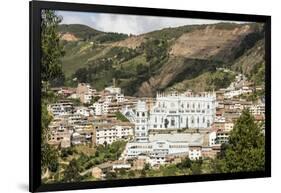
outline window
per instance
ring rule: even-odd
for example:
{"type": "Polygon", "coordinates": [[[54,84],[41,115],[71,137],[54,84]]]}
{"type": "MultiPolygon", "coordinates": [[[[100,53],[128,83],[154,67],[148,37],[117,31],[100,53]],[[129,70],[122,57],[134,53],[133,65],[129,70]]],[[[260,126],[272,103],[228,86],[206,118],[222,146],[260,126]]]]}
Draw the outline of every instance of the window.
{"type": "Polygon", "coordinates": [[[210,125],[210,121],[208,119],[207,121],[207,127],[211,126],[210,125]]]}
{"type": "Polygon", "coordinates": [[[143,111],[142,114],[143,118],[145,115],[145,113],[143,111]]]}
{"type": "Polygon", "coordinates": [[[137,112],[137,116],[139,117],[139,112],[137,112]]]}
{"type": "Polygon", "coordinates": [[[175,119],[173,118],[171,118],[171,126],[175,126],[175,119]]]}

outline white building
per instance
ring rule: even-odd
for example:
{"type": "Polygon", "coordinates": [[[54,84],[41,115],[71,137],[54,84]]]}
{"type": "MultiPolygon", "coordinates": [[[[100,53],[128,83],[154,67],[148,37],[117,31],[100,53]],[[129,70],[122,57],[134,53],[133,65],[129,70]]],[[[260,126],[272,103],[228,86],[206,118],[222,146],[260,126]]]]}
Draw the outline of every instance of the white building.
{"type": "Polygon", "coordinates": [[[70,115],[72,113],[73,109],[73,104],[68,102],[63,102],[59,103],[56,103],[48,105],[48,111],[52,113],[53,116],[61,116],[70,115]]]}
{"type": "Polygon", "coordinates": [[[96,145],[110,144],[115,141],[120,140],[129,140],[132,136],[133,138],[133,125],[129,123],[127,124],[123,123],[125,124],[113,125],[108,124],[100,125],[95,127],[94,138],[94,140],[93,140],[96,145]]]}
{"type": "Polygon", "coordinates": [[[250,110],[250,112],[254,115],[264,115],[265,113],[265,104],[259,104],[257,105],[252,105],[249,110],[250,110]]]}
{"type": "Polygon", "coordinates": [[[210,127],[214,121],[216,110],[216,98],[215,93],[204,93],[200,95],[195,95],[186,93],[182,94],[173,93],[169,95],[161,94],[157,94],[156,101],[155,105],[150,112],[149,123],[149,129],[164,129],[168,128],[172,129],[185,128],[195,128],[204,129],[210,127]]]}
{"type": "MultiPolygon", "coordinates": [[[[141,155],[147,155],[149,158],[148,162],[153,165],[165,164],[167,156],[185,156],[189,155],[189,146],[199,145],[197,146],[203,145],[203,136],[197,133],[193,134],[182,133],[180,134],[160,134],[150,135],[147,142],[128,142],[124,153],[125,159],[132,159],[137,158],[141,155]]],[[[197,156],[201,157],[201,153],[197,156]]],[[[196,154],[191,159],[198,155],[196,154]]]]}
{"type": "Polygon", "coordinates": [[[135,120],[137,137],[140,137],[139,133],[143,138],[146,132],[150,129],[158,130],[165,129],[173,129],[192,128],[205,129],[211,126],[212,123],[214,122],[216,110],[216,98],[215,93],[203,93],[200,95],[194,95],[189,93],[181,94],[172,93],[168,95],[162,94],[157,94],[156,101],[154,105],[149,112],[149,117],[148,112],[145,102],[139,101],[136,106],[134,116],[128,109],[122,112],[127,116],[129,120],[135,120]]]}
{"type": "Polygon", "coordinates": [[[202,156],[202,147],[200,146],[193,146],[189,147],[189,153],[188,155],[190,160],[197,160],[201,158],[202,156]]]}
{"type": "Polygon", "coordinates": [[[217,134],[216,136],[216,131],[211,131],[213,132],[209,133],[209,146],[211,147],[215,145],[216,145],[216,140],[217,134]]]}
{"type": "Polygon", "coordinates": [[[86,117],[90,116],[90,109],[89,109],[86,107],[77,107],[76,110],[76,114],[82,115],[86,117]]]}
{"type": "Polygon", "coordinates": [[[93,104],[94,110],[94,114],[98,116],[102,115],[103,113],[103,103],[101,102],[96,102],[93,104]]]}
{"type": "Polygon", "coordinates": [[[138,101],[137,105],[135,111],[136,109],[135,116],[135,135],[136,141],[138,141],[143,142],[148,140],[148,110],[144,101],[138,101]]]}

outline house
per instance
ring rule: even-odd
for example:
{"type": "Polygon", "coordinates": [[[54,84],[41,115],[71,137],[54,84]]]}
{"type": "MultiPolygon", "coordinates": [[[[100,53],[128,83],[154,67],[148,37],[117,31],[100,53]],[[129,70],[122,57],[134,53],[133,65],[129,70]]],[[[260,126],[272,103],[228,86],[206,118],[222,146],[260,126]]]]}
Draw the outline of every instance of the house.
{"type": "Polygon", "coordinates": [[[133,135],[133,131],[134,125],[130,123],[115,122],[113,123],[108,123],[96,124],[94,125],[94,129],[93,142],[97,145],[102,144],[102,145],[106,143],[106,144],[110,144],[118,140],[126,140],[130,139],[133,135]]]}
{"type": "Polygon", "coordinates": [[[103,177],[103,173],[101,168],[97,167],[94,167],[92,170],[92,175],[94,178],[101,179],[103,177]]]}
{"type": "Polygon", "coordinates": [[[202,146],[195,146],[191,145],[190,147],[189,145],[189,151],[188,156],[190,160],[197,160],[201,158],[202,156],[202,146]]]}

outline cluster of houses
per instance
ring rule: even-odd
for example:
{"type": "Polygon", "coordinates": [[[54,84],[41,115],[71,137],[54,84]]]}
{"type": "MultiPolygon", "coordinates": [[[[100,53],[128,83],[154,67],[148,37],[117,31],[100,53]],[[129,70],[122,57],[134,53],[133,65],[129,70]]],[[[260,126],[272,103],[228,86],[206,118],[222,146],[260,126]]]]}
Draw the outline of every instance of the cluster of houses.
{"type": "Polygon", "coordinates": [[[82,83],[75,88],[55,88],[53,90],[64,99],[48,105],[48,111],[53,115],[53,120],[49,126],[50,132],[49,143],[64,148],[74,145],[86,144],[91,143],[95,145],[99,145],[110,144],[115,141],[126,139],[127,143],[124,151],[116,162],[105,163],[97,166],[92,170],[92,175],[97,178],[104,178],[104,174],[109,170],[123,169],[138,170],[143,168],[146,163],[154,167],[164,164],[180,162],[184,158],[188,157],[192,160],[203,158],[213,158],[220,152],[221,144],[228,142],[229,134],[234,127],[234,123],[239,117],[244,109],[249,109],[257,121],[264,121],[265,109],[264,101],[262,99],[255,103],[238,97],[240,95],[252,91],[251,87],[244,90],[245,82],[243,76],[238,75],[235,82],[231,84],[229,88],[213,92],[194,93],[190,91],[182,93],[173,92],[169,93],[157,93],[156,98],[141,98],[126,96],[122,93],[120,88],[114,86],[108,87],[101,91],[97,91],[88,84],[82,83]],[[236,93],[237,89],[244,91],[239,94],[236,93]]]}
{"type": "Polygon", "coordinates": [[[250,94],[257,90],[262,90],[262,87],[253,87],[253,83],[248,81],[246,77],[242,74],[239,74],[235,76],[235,81],[230,84],[226,89],[220,89],[220,91],[224,91],[224,97],[227,99],[231,99],[236,98],[244,94],[250,94]]]}

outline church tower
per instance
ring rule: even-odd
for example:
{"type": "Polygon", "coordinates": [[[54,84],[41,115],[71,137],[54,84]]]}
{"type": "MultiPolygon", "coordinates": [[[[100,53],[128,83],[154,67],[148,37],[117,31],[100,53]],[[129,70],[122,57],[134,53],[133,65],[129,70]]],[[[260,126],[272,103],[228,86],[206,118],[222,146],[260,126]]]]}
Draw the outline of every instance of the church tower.
{"type": "Polygon", "coordinates": [[[141,101],[139,100],[136,107],[135,117],[135,137],[136,141],[141,142],[147,142],[148,140],[148,110],[146,106],[146,102],[145,101],[141,101]]]}

